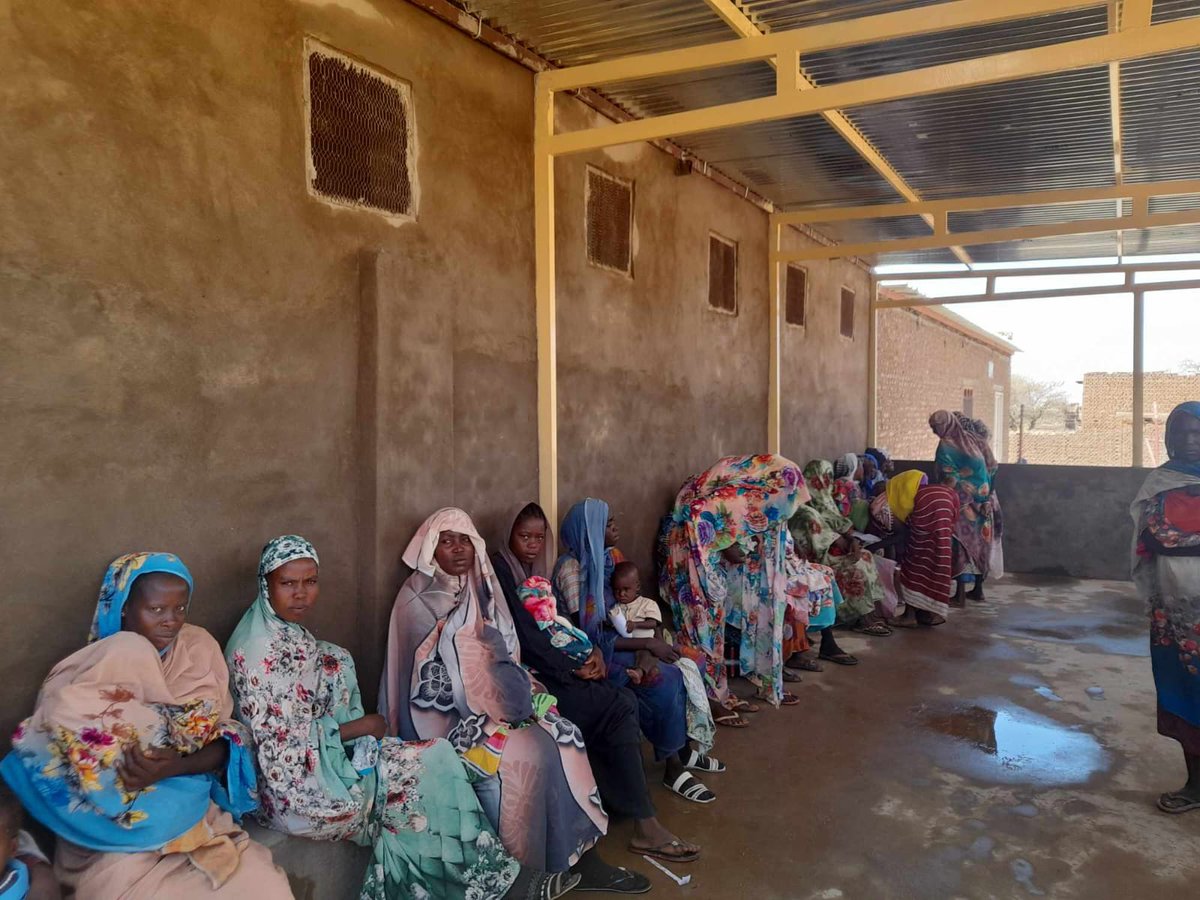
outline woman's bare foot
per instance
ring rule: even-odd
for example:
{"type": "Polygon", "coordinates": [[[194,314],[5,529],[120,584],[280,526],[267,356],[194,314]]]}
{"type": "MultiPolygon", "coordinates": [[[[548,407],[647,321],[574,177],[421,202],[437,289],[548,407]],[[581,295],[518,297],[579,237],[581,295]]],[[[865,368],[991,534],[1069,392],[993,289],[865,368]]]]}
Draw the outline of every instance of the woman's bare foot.
{"type": "Polygon", "coordinates": [[[634,827],[634,836],[629,846],[633,852],[647,854],[662,860],[682,862],[691,861],[698,856],[701,848],[697,845],[679,838],[667,829],[654,817],[636,820],[634,827]]]}

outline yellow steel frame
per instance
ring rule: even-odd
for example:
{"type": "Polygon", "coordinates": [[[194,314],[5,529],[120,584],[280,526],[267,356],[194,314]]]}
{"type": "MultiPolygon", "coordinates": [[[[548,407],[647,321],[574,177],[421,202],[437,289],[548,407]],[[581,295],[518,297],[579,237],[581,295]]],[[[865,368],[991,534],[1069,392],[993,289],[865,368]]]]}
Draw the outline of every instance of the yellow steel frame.
{"type": "MultiPolygon", "coordinates": [[[[1151,214],[1149,200],[1157,196],[1200,193],[1200,181],[1124,185],[1120,159],[1119,64],[1123,61],[1200,47],[1200,17],[1151,25],[1152,0],[1124,0],[1119,23],[1108,0],[962,0],[762,35],[730,0],[706,0],[744,38],[702,46],[647,54],[538,73],[535,80],[535,215],[538,375],[539,493],[548,515],[558,518],[554,208],[554,158],[624,144],[820,113],[835,125],[845,109],[1102,65],[1111,67],[1115,187],[945,201],[922,201],[897,173],[889,181],[908,202],[881,207],[773,213],[769,222],[770,382],[767,417],[768,449],[780,450],[782,373],[780,267],[786,261],[868,255],[890,251],[952,247],[1061,235],[1149,228],[1166,225],[1200,224],[1200,210],[1151,214]],[[813,86],[800,69],[801,60],[809,53],[1099,6],[1110,7],[1110,33],[826,86],[813,86]],[[767,61],[777,68],[776,88],[772,96],[563,133],[556,130],[553,112],[556,93],[676,73],[710,70],[751,61],[767,61]],[[783,225],[886,217],[919,216],[935,230],[926,237],[783,252],[780,233],[783,225]],[[1117,214],[1110,218],[965,232],[950,231],[950,215],[956,211],[1066,204],[1099,199],[1114,200],[1117,214]],[[1124,198],[1132,202],[1131,215],[1120,215],[1124,198]]],[[[869,432],[874,429],[875,312],[884,306],[872,294],[868,345],[871,392],[869,432]]],[[[838,129],[880,172],[894,171],[870,144],[838,129]]],[[[1141,290],[1135,290],[1135,333],[1140,340],[1141,290]]],[[[1135,459],[1141,460],[1141,443],[1135,447],[1135,459]]],[[[1133,381],[1141,384],[1140,366],[1133,381]]]]}

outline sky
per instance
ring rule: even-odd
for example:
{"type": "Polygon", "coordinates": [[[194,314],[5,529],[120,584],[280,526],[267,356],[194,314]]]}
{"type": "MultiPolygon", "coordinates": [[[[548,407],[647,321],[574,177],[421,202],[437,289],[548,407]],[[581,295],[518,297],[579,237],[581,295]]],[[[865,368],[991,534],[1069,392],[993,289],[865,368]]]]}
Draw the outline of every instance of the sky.
{"type": "MultiPolygon", "coordinates": [[[[1059,382],[1074,401],[1081,401],[1083,373],[1097,371],[1132,371],[1133,295],[1102,295],[1087,297],[1053,298],[953,304],[949,309],[992,332],[1007,337],[1021,349],[1013,358],[1013,372],[1044,381],[1059,382]]],[[[1148,293],[1145,300],[1145,371],[1176,371],[1186,360],[1200,361],[1200,340],[1196,339],[1200,322],[1200,290],[1148,293]]],[[[1119,284],[1123,278],[1122,274],[1097,276],[1065,275],[997,279],[997,290],[1032,290],[1119,284]]],[[[982,293],[985,287],[983,278],[923,280],[911,276],[903,282],[929,297],[982,293]]],[[[1200,254],[1185,256],[1125,258],[1125,263],[1166,261],[1197,262],[1197,270],[1145,273],[1137,277],[1139,282],[1200,278],[1200,254]]],[[[998,272],[1004,269],[1075,265],[1104,265],[1118,262],[1114,259],[1064,260],[978,266],[976,271],[998,272]]],[[[889,272],[912,271],[912,267],[879,266],[875,272],[886,285],[889,272]]],[[[955,266],[941,266],[940,271],[953,271],[955,266]]]]}

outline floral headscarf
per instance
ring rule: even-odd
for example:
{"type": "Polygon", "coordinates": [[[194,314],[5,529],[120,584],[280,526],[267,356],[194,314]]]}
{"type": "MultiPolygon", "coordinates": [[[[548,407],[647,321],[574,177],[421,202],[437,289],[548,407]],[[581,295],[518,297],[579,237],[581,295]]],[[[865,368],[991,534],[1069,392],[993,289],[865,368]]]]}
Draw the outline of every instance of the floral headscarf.
{"type": "Polygon", "coordinates": [[[105,638],[122,630],[121,616],[135,580],[142,575],[159,572],[175,575],[184,580],[188,585],[189,604],[193,587],[193,579],[189,570],[176,555],[164,552],[139,552],[120,556],[110,564],[103,579],[91,628],[87,641],[92,642],[105,638]]]}

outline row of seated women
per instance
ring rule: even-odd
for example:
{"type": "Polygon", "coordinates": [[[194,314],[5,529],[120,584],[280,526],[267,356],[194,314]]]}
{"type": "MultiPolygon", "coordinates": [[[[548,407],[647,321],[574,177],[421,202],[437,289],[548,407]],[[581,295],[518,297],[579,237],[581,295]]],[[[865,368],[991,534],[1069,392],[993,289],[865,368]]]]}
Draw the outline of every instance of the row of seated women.
{"type": "MultiPolygon", "coordinates": [[[[181,559],[169,553],[133,553],[114,560],[105,575],[87,645],[53,667],[0,772],[27,812],[57,836],[54,878],[77,897],[291,897],[286,877],[237,823],[249,811],[268,827],[315,840],[349,840],[374,851],[359,892],[362,898],[556,898],[572,888],[638,894],[650,889],[645,876],[602,862],[594,849],[612,814],[634,820],[630,851],[673,863],[696,860],[701,848],[669,831],[656,817],[640,752],[643,734],[653,747],[668,789],[697,804],[717,799],[696,775],[725,771],[710,752],[716,725],[744,726],[758,699],[778,707],[799,702],[783,685],[809,666],[809,633],[820,634],[822,658],[850,664],[831,634],[838,621],[871,630],[870,616],[897,611],[849,586],[866,564],[854,545],[822,536],[839,528],[825,461],[810,463],[805,472],[781,456],[730,457],[684,484],[661,530],[659,590],[671,608],[675,634],[664,631],[661,608],[641,593],[641,574],[616,548],[620,536],[607,504],[592,498],[575,505],[563,520],[562,556],[544,511],[532,502],[521,507],[491,553],[466,512],[441,509],[423,523],[402,557],[412,571],[394,601],[377,715],[363,709],[353,658],[345,649],[317,639],[304,624],[320,596],[319,553],[304,537],[285,535],[266,544],[258,567],[258,592],[223,651],[207,631],[186,622],[194,581],[181,559]],[[752,699],[730,689],[735,676],[753,685],[752,699]],[[807,536],[799,554],[792,534],[807,536]]],[[[890,515],[908,525],[905,555],[893,580],[903,601],[919,610],[948,599],[950,530],[958,505],[908,472],[889,481],[890,515]]]]}

